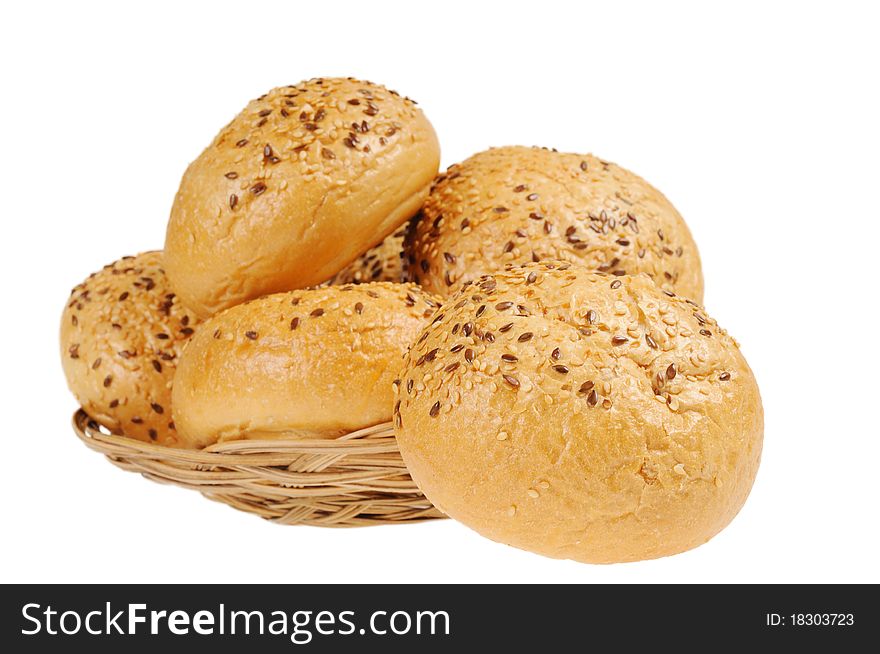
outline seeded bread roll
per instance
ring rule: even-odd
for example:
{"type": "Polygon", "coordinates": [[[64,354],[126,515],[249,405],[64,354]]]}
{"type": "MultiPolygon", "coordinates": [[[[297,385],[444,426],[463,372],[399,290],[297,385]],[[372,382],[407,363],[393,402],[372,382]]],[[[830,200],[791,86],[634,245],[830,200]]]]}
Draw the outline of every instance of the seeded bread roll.
{"type": "Polygon", "coordinates": [[[184,175],[172,209],[166,236],[166,263],[169,277],[184,302],[203,316],[261,295],[311,286],[327,280],[418,212],[439,165],[439,147],[433,128],[414,102],[376,84],[352,79],[315,79],[295,85],[277,88],[255,100],[218,134],[210,146],[191,164],[184,175]]]}
{"type": "Polygon", "coordinates": [[[405,245],[409,279],[442,296],[451,295],[466,281],[503,269],[508,264],[553,259],[579,262],[594,270],[616,274],[647,272],[660,287],[702,302],[703,283],[699,253],[684,219],[661,193],[635,174],[590,155],[567,154],[541,148],[503,147],[483,151],[450,168],[436,179],[419,221],[413,221],[405,245]]]}
{"type": "Polygon", "coordinates": [[[439,305],[435,299],[411,284],[373,283],[320,288],[269,295],[229,309],[207,321],[187,348],[181,360],[173,394],[175,424],[183,440],[194,448],[234,439],[329,438],[391,420],[393,402],[392,383],[402,363],[402,356],[439,305]]]}
{"type": "Polygon", "coordinates": [[[171,384],[181,351],[199,321],[184,308],[170,287],[164,272],[161,252],[146,252],[133,257],[125,257],[105,267],[74,288],[62,317],[60,341],[63,366],[69,387],[87,413],[94,419],[115,433],[171,446],[179,444],[171,409],[171,384]]]}
{"type": "Polygon", "coordinates": [[[417,485],[438,508],[491,539],[549,556],[600,564],[668,556],[702,544],[729,523],[746,500],[758,468],[763,436],[763,412],[757,384],[735,341],[695,303],[659,289],[646,275],[615,277],[565,263],[524,264],[479,280],[449,300],[407,355],[395,407],[395,432],[405,461],[417,485]]]}
{"type": "Polygon", "coordinates": [[[334,285],[355,284],[381,281],[400,282],[404,281],[402,268],[403,244],[406,228],[402,227],[387,237],[379,244],[364,253],[329,280],[327,284],[334,285]]]}

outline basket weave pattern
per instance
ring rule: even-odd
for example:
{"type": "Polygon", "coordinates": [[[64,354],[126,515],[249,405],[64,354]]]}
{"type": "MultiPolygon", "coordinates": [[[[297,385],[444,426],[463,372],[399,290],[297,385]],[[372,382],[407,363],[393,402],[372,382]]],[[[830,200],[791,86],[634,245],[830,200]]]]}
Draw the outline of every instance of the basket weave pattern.
{"type": "Polygon", "coordinates": [[[410,477],[397,447],[390,422],[357,431],[335,439],[285,440],[243,440],[220,443],[198,451],[169,448],[107,433],[81,409],[73,415],[73,427],[80,439],[90,448],[103,454],[115,465],[125,470],[137,472],[154,481],[173,484],[201,492],[208,498],[281,524],[305,524],[332,527],[344,527],[402,523],[444,517],[422,494],[410,477]]]}

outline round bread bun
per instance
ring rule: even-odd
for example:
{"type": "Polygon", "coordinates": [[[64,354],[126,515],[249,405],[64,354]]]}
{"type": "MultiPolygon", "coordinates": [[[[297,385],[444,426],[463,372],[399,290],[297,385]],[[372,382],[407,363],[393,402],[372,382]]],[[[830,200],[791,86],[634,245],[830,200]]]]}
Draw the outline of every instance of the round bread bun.
{"type": "Polygon", "coordinates": [[[333,285],[356,284],[381,281],[404,282],[402,261],[403,255],[403,240],[406,233],[406,227],[402,227],[387,237],[379,244],[364,253],[329,280],[328,284],[333,285]]]}
{"type": "Polygon", "coordinates": [[[447,296],[480,275],[501,270],[507,265],[549,259],[579,262],[590,269],[619,275],[645,272],[661,287],[702,302],[703,282],[699,254],[686,223],[669,201],[657,190],[632,172],[590,155],[568,154],[542,148],[500,147],[478,153],[438,177],[418,219],[413,221],[404,247],[410,280],[441,296],[447,296]]]}
{"type": "Polygon", "coordinates": [[[329,438],[391,420],[393,401],[392,383],[402,364],[402,357],[440,304],[415,285],[384,282],[312,289],[270,295],[231,308],[206,321],[182,356],[173,392],[174,418],[181,437],[189,446],[202,447],[218,442],[238,439],[329,438]]]}
{"type": "Polygon", "coordinates": [[[74,288],[62,316],[60,339],[63,366],[69,387],[86,412],[95,420],[113,432],[144,441],[173,446],[180,445],[172,418],[171,401],[171,385],[181,351],[194,332],[199,320],[182,305],[170,287],[164,271],[162,253],[154,251],[123,258],[105,267],[74,288]]]}
{"type": "Polygon", "coordinates": [[[735,341],[694,302],[660,289],[645,275],[614,277],[563,262],[523,264],[478,280],[450,299],[406,356],[395,413],[395,431],[404,460],[418,486],[439,509],[491,539],[552,557],[596,563],[632,561],[671,555],[704,543],[731,521],[747,498],[758,468],[763,436],[763,412],[757,384],[735,341]]]}
{"type": "Polygon", "coordinates": [[[186,170],[174,202],[166,234],[166,264],[169,277],[184,302],[204,317],[254,297],[323,283],[414,215],[422,204],[439,166],[439,148],[434,129],[414,102],[378,85],[353,79],[317,79],[275,89],[251,102],[186,170]]]}

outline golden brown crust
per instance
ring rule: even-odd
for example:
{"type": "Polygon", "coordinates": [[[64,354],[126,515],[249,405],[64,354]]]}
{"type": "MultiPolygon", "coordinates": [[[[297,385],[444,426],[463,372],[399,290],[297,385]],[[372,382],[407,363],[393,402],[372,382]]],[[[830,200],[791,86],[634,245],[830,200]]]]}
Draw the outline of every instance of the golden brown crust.
{"type": "Polygon", "coordinates": [[[402,356],[438,306],[437,300],[414,285],[383,282],[311,289],[271,295],[230,308],[207,321],[184,352],[174,387],[175,422],[183,441],[199,448],[224,439],[258,438],[332,437],[390,420],[393,402],[391,385],[402,364],[402,356]]]}
{"type": "Polygon", "coordinates": [[[205,316],[245,300],[270,293],[306,287],[324,282],[411,217],[422,203],[439,165],[439,147],[433,128],[416,104],[381,86],[354,79],[312,79],[293,86],[276,88],[250,103],[187,169],[174,202],[166,236],[166,261],[169,276],[185,303],[205,316]]]}
{"type": "Polygon", "coordinates": [[[164,272],[161,252],[146,252],[133,257],[125,257],[105,267],[74,288],[62,316],[61,333],[61,350],[63,366],[69,387],[88,414],[111,431],[141,440],[166,445],[178,445],[178,438],[172,421],[171,386],[178,359],[198,322],[193,313],[183,307],[171,289],[164,272]]]}
{"type": "Polygon", "coordinates": [[[362,283],[386,281],[399,283],[404,281],[402,260],[403,256],[403,240],[406,233],[406,227],[402,227],[387,237],[379,244],[365,252],[354,261],[330,279],[327,284],[331,285],[358,284],[362,283]]]}
{"type": "Polygon", "coordinates": [[[735,341],[695,303],[659,289],[646,275],[615,277],[559,262],[521,265],[481,279],[450,299],[405,358],[394,421],[399,445],[412,476],[437,507],[489,538],[554,557],[602,563],[654,558],[680,552],[703,543],[728,524],[745,501],[757,471],[763,435],[763,412],[756,382],[735,341]]]}
{"type": "Polygon", "coordinates": [[[449,296],[465,282],[486,273],[502,270],[505,265],[547,259],[574,261],[598,271],[621,274],[647,273],[662,287],[701,302],[704,288],[698,250],[682,217],[661,193],[630,171],[590,155],[567,154],[541,148],[511,147],[487,149],[452,167],[437,178],[422,211],[422,219],[413,222],[404,246],[409,279],[442,296],[449,296]]]}

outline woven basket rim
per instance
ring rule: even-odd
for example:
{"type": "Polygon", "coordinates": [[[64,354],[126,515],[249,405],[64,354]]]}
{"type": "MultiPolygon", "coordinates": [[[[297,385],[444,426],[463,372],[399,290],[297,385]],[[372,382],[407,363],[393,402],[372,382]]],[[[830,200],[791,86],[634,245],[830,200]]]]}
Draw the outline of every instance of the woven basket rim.
{"type": "Polygon", "coordinates": [[[302,438],[225,441],[200,450],[174,448],[110,433],[80,407],[72,416],[72,426],[79,439],[89,448],[102,454],[117,467],[140,474],[152,480],[198,491],[209,498],[283,524],[312,524],[324,526],[358,526],[421,521],[445,516],[430,504],[412,480],[400,455],[391,422],[385,422],[330,439],[302,438]]]}

